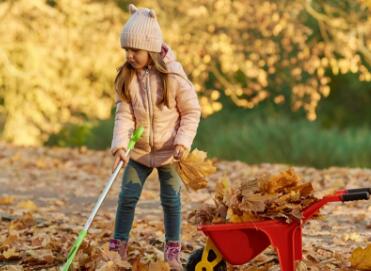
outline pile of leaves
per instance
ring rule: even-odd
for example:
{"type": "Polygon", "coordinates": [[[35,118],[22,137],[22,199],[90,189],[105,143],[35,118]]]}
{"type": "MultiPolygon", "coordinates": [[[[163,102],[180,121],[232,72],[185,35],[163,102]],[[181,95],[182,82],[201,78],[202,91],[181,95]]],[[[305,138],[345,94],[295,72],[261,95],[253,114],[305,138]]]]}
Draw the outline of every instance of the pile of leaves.
{"type": "Polygon", "coordinates": [[[313,195],[313,188],[310,182],[303,183],[298,175],[291,168],[276,175],[270,175],[266,174],[255,176],[250,179],[242,180],[231,186],[230,182],[226,179],[220,180],[216,185],[214,202],[216,206],[206,205],[190,213],[189,217],[194,224],[235,223],[268,219],[282,219],[288,223],[295,219],[301,219],[302,210],[318,199],[313,195]]]}
{"type": "Polygon", "coordinates": [[[206,177],[216,172],[216,168],[213,164],[211,160],[207,159],[207,152],[201,151],[196,148],[178,162],[176,164],[176,169],[182,180],[184,184],[187,189],[191,189],[195,191],[207,187],[208,182],[206,177]]]}

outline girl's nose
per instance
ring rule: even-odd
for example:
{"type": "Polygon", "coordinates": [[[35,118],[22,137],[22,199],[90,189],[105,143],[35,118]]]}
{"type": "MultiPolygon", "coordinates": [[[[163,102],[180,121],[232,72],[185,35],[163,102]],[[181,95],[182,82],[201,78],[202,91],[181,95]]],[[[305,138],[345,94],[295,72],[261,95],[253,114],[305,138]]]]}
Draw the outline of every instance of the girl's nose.
{"type": "Polygon", "coordinates": [[[127,58],[128,60],[132,60],[133,58],[133,53],[128,50],[126,53],[127,58]]]}

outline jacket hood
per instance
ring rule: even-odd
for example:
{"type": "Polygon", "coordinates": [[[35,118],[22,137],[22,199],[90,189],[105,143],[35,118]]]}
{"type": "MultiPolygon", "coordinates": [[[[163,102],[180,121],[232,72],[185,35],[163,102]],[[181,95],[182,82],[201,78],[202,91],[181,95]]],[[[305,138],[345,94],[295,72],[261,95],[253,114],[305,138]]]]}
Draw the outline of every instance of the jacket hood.
{"type": "Polygon", "coordinates": [[[169,63],[175,62],[177,61],[176,56],[174,52],[170,47],[168,44],[164,43],[163,44],[164,49],[163,47],[163,49],[167,52],[166,53],[164,57],[164,62],[167,64],[171,64],[169,63]]]}

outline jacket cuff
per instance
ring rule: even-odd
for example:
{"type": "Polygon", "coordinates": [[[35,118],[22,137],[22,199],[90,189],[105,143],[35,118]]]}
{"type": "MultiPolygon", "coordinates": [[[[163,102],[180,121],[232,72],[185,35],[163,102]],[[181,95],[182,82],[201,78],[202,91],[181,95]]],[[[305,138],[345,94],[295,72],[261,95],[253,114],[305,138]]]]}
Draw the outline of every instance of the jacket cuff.
{"type": "Polygon", "coordinates": [[[182,145],[188,149],[189,150],[190,150],[193,140],[194,139],[190,137],[185,135],[179,135],[175,138],[174,143],[174,145],[182,145]]]}
{"type": "Polygon", "coordinates": [[[126,148],[118,146],[119,147],[115,147],[111,148],[111,152],[112,156],[115,156],[116,152],[121,149],[123,149],[126,153],[126,148]]]}
{"type": "Polygon", "coordinates": [[[188,150],[190,149],[186,146],[182,144],[175,144],[176,147],[177,145],[181,146],[186,149],[188,150]]]}

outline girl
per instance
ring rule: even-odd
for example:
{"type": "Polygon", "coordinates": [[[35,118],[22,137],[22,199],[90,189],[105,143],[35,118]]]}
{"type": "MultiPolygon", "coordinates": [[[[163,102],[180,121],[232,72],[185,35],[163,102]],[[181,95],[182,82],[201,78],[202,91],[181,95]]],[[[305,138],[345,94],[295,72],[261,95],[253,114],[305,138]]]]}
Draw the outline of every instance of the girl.
{"type": "Polygon", "coordinates": [[[136,204],[141,194],[143,184],[154,168],[157,168],[160,181],[160,196],[164,214],[165,241],[164,250],[164,258],[169,264],[173,270],[182,270],[180,259],[181,244],[180,240],[181,220],[181,203],[180,198],[181,180],[177,173],[173,161],[179,159],[190,150],[199,122],[201,113],[196,91],[187,78],[181,64],[177,62],[174,54],[168,45],[164,43],[159,25],[154,11],[147,8],[137,8],[131,3],[129,9],[131,16],[123,28],[120,39],[122,48],[126,50],[127,61],[119,68],[115,81],[116,103],[116,111],[111,151],[115,158],[113,170],[122,159],[125,166],[116,215],[114,236],[110,243],[110,249],[117,251],[123,259],[127,259],[127,253],[129,234],[133,221],[136,204]],[[145,131],[130,154],[130,159],[124,155],[132,132],[139,126],[143,126],[145,131]]]}

